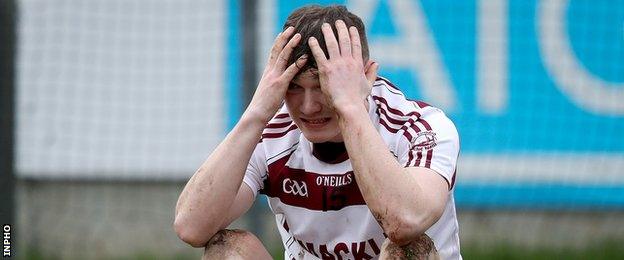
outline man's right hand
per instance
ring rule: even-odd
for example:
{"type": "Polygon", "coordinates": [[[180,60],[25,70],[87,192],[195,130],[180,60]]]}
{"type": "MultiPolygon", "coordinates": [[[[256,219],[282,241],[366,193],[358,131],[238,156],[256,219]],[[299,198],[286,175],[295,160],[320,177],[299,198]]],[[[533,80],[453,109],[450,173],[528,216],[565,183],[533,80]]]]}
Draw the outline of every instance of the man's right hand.
{"type": "Polygon", "coordinates": [[[286,92],[291,81],[307,61],[307,56],[303,55],[294,63],[290,65],[286,64],[293,50],[301,40],[301,35],[298,33],[291,37],[294,31],[294,27],[289,27],[277,36],[271,50],[267,64],[253,97],[247,109],[252,115],[261,118],[267,122],[271,119],[281,106],[286,92]]]}

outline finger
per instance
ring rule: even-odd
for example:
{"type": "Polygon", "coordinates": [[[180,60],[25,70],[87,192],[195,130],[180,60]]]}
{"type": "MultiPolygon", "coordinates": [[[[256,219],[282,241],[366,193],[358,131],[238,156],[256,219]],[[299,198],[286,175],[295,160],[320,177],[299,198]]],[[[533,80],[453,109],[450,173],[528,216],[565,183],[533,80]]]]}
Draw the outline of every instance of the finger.
{"type": "Polygon", "coordinates": [[[277,47],[276,46],[280,38],[280,37],[283,33],[284,32],[280,32],[276,37],[271,48],[267,62],[267,67],[273,63],[273,60],[275,60],[277,56],[276,51],[277,47]]]}
{"type": "Polygon", "coordinates": [[[349,30],[347,28],[346,24],[341,20],[337,20],[335,23],[338,34],[339,40],[340,52],[342,56],[350,56],[352,55],[351,48],[351,43],[349,30]]]}
{"type": "Polygon", "coordinates": [[[376,62],[372,62],[368,68],[365,72],[365,76],[366,76],[368,82],[371,83],[368,85],[372,87],[372,86],[377,78],[378,74],[379,64],[376,62]]]}
{"type": "Polygon", "coordinates": [[[317,67],[326,63],[327,59],[322,49],[319,44],[318,40],[314,37],[310,37],[308,41],[308,44],[310,48],[314,58],[317,64],[317,67]]]}
{"type": "Polygon", "coordinates": [[[267,64],[269,66],[273,65],[277,59],[281,51],[287,43],[290,36],[294,31],[294,27],[288,27],[285,31],[281,32],[276,38],[272,47],[267,64]]]}
{"type": "Polygon", "coordinates": [[[362,63],[363,63],[362,51],[362,47],[359,35],[359,33],[356,27],[352,26],[349,29],[350,38],[351,40],[351,44],[352,54],[354,58],[362,63]]]}
{"type": "Polygon", "coordinates": [[[306,54],[304,54],[288,67],[282,75],[287,82],[290,82],[299,71],[306,63],[308,59],[308,58],[306,54]]]}
{"type": "Polygon", "coordinates": [[[330,58],[334,57],[338,57],[340,56],[340,52],[338,44],[335,36],[331,27],[328,23],[324,23],[322,26],[322,32],[324,36],[326,45],[327,46],[327,50],[330,58]]]}
{"type": "Polygon", "coordinates": [[[290,40],[282,50],[279,55],[276,62],[276,67],[280,69],[281,70],[285,68],[288,61],[290,57],[290,55],[293,50],[297,45],[300,42],[301,36],[298,32],[290,40]]]}

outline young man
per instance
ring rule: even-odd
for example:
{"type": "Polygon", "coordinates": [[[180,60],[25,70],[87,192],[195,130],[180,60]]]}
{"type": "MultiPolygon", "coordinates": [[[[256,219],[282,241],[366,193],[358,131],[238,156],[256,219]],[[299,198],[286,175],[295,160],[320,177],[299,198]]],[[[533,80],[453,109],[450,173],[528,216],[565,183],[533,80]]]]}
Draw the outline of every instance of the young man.
{"type": "Polygon", "coordinates": [[[396,257],[397,252],[405,257],[422,256],[420,248],[433,248],[430,253],[433,257],[438,252],[443,259],[460,259],[458,229],[453,196],[456,162],[459,151],[458,135],[454,125],[441,111],[422,102],[409,100],[387,80],[377,77],[378,64],[369,57],[363,22],[342,6],[307,6],[294,11],[284,25],[285,30],[277,36],[262,77],[251,102],[234,128],[187,183],[177,203],[174,227],[181,239],[196,247],[206,247],[205,258],[224,257],[259,258],[270,257],[257,238],[246,231],[222,231],[234,220],[246,212],[259,192],[267,195],[285,247],[285,259],[369,259],[383,256],[396,257]]]}

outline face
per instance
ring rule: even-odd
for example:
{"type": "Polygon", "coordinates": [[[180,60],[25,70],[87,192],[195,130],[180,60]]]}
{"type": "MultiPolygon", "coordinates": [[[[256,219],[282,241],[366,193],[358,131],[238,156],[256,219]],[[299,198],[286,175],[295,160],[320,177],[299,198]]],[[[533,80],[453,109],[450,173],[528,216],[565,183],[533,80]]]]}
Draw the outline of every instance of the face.
{"type": "Polygon", "coordinates": [[[338,119],[336,114],[329,104],[329,102],[321,91],[318,75],[315,70],[311,69],[302,73],[297,77],[291,81],[290,85],[285,97],[285,102],[291,117],[298,127],[309,141],[314,143],[329,142],[342,142],[342,137],[338,123],[338,119]]]}

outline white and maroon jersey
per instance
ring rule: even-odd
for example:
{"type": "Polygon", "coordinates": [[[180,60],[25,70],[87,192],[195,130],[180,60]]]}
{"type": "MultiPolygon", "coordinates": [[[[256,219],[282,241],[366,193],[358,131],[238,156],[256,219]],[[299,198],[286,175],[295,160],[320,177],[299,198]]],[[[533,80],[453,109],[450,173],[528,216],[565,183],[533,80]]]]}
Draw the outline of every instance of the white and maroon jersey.
{"type": "MultiPolygon", "coordinates": [[[[268,196],[270,207],[276,217],[277,225],[285,247],[285,259],[377,259],[385,237],[383,231],[369,210],[358,186],[347,152],[326,156],[339,148],[309,142],[290,118],[285,105],[267,125],[248,165],[244,181],[253,191],[255,195],[259,192],[268,196]]],[[[370,118],[399,164],[405,167],[427,167],[440,174],[449,184],[449,194],[443,216],[425,232],[431,237],[442,259],[461,259],[459,247],[458,226],[453,195],[457,157],[459,152],[459,139],[455,126],[442,111],[425,103],[406,99],[402,92],[385,79],[378,77],[368,98],[370,118]]]]}

